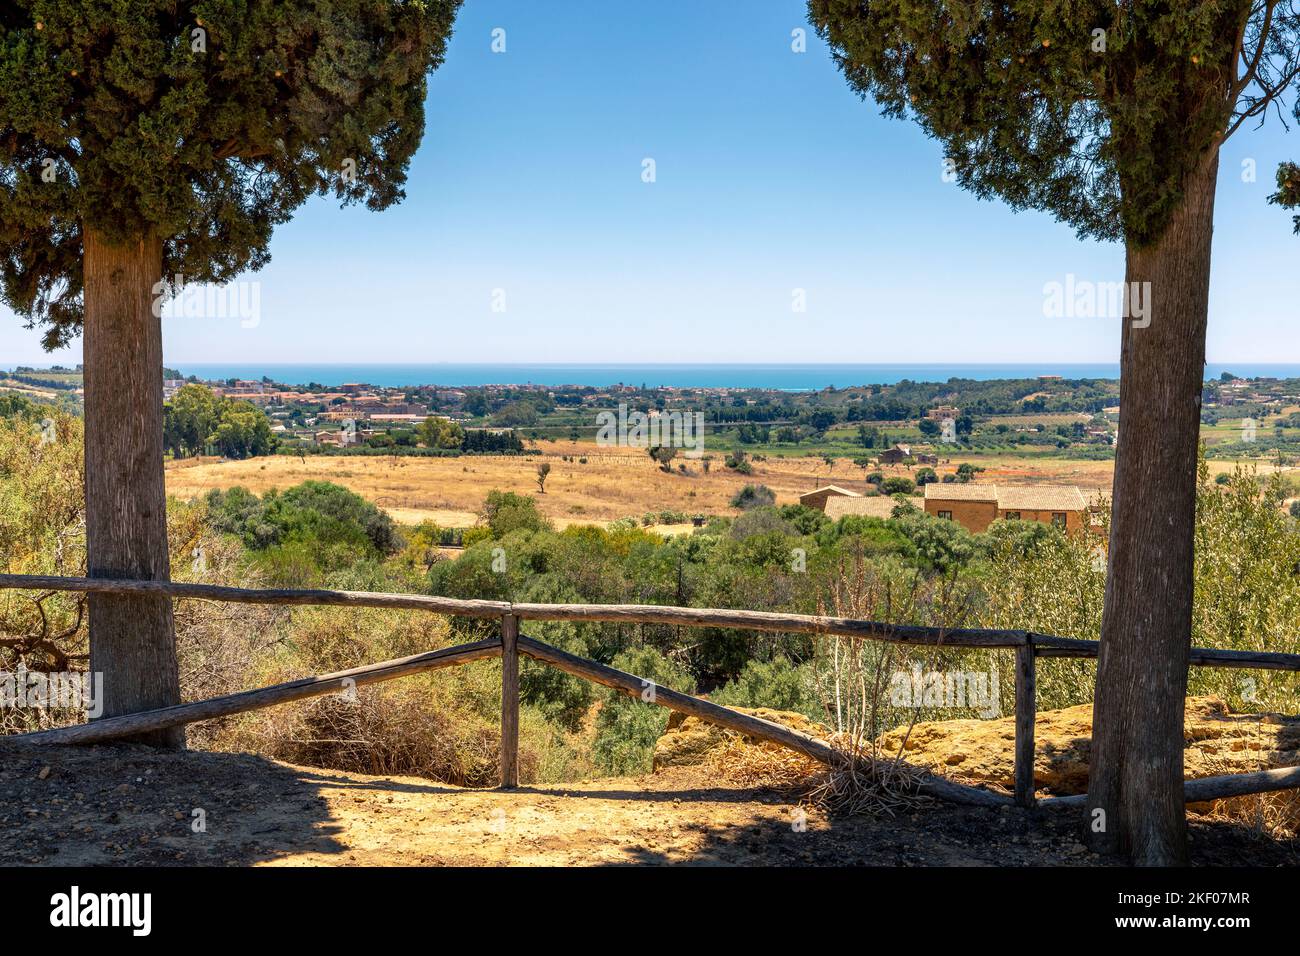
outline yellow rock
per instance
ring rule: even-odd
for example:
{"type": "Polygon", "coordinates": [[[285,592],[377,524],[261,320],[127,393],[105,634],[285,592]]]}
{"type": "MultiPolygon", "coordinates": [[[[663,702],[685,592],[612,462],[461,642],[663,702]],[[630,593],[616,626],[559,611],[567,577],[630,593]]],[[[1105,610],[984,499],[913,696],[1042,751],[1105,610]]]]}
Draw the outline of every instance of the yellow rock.
{"type": "MultiPolygon", "coordinates": [[[[656,743],[652,765],[656,771],[665,767],[698,765],[704,762],[709,751],[721,745],[728,735],[735,737],[735,733],[691,716],[672,712],[665,732],[656,743]]],[[[733,708],[737,711],[787,726],[813,736],[824,736],[825,729],[799,713],[763,708],[733,708]]],[[[745,742],[757,745],[759,740],[746,737],[745,742]]]]}
{"type": "MultiPolygon", "coordinates": [[[[1185,778],[1241,773],[1300,764],[1300,719],[1272,714],[1235,714],[1216,696],[1188,698],[1185,721],[1185,778]]],[[[895,729],[880,737],[886,752],[897,753],[902,746],[909,762],[974,783],[990,783],[1011,790],[1014,773],[1014,716],[991,720],[958,720],[929,722],[895,729]]],[[[1086,792],[1091,738],[1091,703],[1052,711],[1039,711],[1035,726],[1035,782],[1038,789],[1058,795],[1086,792]]],[[[1238,814],[1253,811],[1259,801],[1253,796],[1221,802],[1219,809],[1238,814]]],[[[1193,804],[1188,808],[1199,813],[1212,809],[1209,805],[1193,804]]],[[[1287,813],[1295,822],[1300,821],[1300,807],[1287,813]]]]}

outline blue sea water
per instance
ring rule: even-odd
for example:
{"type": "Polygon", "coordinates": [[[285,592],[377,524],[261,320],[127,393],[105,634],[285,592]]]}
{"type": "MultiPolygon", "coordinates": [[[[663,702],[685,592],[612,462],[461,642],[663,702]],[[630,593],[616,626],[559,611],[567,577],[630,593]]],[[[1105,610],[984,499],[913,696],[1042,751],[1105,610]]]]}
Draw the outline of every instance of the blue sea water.
{"type": "MultiPolygon", "coordinates": [[[[927,364],[720,364],[716,365],[622,364],[287,364],[248,362],[234,363],[180,363],[178,371],[207,380],[270,378],[283,384],[302,385],[314,382],[329,386],[351,381],[389,387],[436,385],[449,387],[506,384],[609,386],[619,384],[638,386],[766,388],[795,391],[876,384],[889,385],[904,380],[942,382],[954,377],[979,380],[1006,379],[1053,375],[1065,378],[1118,378],[1119,364],[1097,363],[982,364],[935,363],[927,364]]],[[[1259,363],[1215,364],[1207,364],[1206,378],[1217,378],[1224,370],[1246,377],[1300,377],[1300,365],[1259,363]]]]}

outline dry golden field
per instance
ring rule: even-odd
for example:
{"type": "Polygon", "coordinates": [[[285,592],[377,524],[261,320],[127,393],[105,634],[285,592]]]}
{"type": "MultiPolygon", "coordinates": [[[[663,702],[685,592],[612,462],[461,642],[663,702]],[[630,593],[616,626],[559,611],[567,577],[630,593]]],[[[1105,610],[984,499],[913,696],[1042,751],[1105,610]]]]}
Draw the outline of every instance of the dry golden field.
{"type": "MultiPolygon", "coordinates": [[[[689,473],[663,474],[643,450],[597,447],[593,442],[543,442],[541,453],[526,457],[469,456],[454,458],[331,456],[306,457],[276,456],[239,461],[192,459],[167,464],[168,493],[184,499],[238,484],[260,494],[271,488],[284,489],[309,479],[334,481],[377,503],[401,523],[411,524],[430,519],[444,526],[462,527],[473,524],[487,492],[494,489],[536,495],[537,464],[547,461],[552,467],[544,495],[537,495],[542,510],[561,527],[575,523],[599,523],[652,511],[674,510],[688,513],[729,514],[731,497],[747,483],[764,483],[776,493],[778,504],[795,502],[799,494],[829,482],[857,491],[865,490],[864,472],[848,459],[837,460],[832,470],[818,457],[773,458],[753,463],[754,475],[746,477],[725,468],[717,452],[706,475],[701,462],[683,458],[689,473]]],[[[982,456],[958,457],[940,463],[938,473],[952,472],[963,459],[987,468],[978,481],[1018,484],[1077,484],[1088,498],[1110,493],[1112,462],[982,456]]],[[[898,466],[879,469],[888,474],[910,475],[915,469],[898,466]]],[[[1213,462],[1212,471],[1231,470],[1229,463],[1213,462]]]]}

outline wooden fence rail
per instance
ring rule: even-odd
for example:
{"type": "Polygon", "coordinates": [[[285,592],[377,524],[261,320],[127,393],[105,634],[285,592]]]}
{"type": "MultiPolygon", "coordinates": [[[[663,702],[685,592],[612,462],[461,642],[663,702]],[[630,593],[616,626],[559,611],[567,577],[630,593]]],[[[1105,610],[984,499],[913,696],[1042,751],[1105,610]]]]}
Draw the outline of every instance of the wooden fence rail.
{"type": "MultiPolygon", "coordinates": [[[[1083,807],[1084,795],[1035,800],[1034,776],[1037,657],[1096,658],[1099,642],[1015,630],[926,627],[811,615],[647,605],[546,604],[457,599],[423,595],[302,589],[253,589],[179,582],[0,574],[0,589],[162,595],[176,598],[278,605],[323,605],[414,610],[502,622],[499,637],[193,703],[94,720],[85,724],[0,738],[17,743],[84,744],[95,743],[340,691],[366,684],[497,656],[502,658],[501,785],[518,786],[519,658],[520,653],[580,677],[757,738],[776,742],[831,766],[846,758],[827,743],[788,728],[648,681],[521,635],[522,620],[592,622],[723,628],[858,637],[915,646],[1009,649],[1015,650],[1015,736],[1013,797],[931,775],[922,782],[921,790],[954,802],[987,806],[1083,807]]],[[[1300,767],[1185,781],[1185,801],[1192,802],[1300,787],[1300,767]]],[[[1191,648],[1191,665],[1300,671],[1300,654],[1191,648]]]]}
{"type": "Polygon", "coordinates": [[[102,718],[82,724],[0,738],[38,744],[87,744],[103,742],[203,720],[227,716],[275,705],[323,695],[345,693],[358,686],[498,656],[502,647],[500,639],[488,639],[320,676],[310,677],[253,690],[138,713],[102,718]]]}

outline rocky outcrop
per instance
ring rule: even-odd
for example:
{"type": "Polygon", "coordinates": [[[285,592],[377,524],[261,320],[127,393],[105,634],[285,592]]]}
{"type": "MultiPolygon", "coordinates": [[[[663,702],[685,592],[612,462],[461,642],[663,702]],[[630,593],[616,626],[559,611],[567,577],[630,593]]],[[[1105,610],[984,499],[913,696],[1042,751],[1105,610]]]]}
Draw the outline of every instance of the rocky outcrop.
{"type": "MultiPolygon", "coordinates": [[[[1242,773],[1300,764],[1300,718],[1268,714],[1235,714],[1216,696],[1188,698],[1185,719],[1185,778],[1242,773]]],[[[897,753],[901,746],[909,762],[967,782],[994,784],[1010,790],[1013,786],[1014,748],[1014,716],[993,720],[959,720],[930,722],[893,730],[880,738],[887,751],[897,753]]],[[[1089,704],[1038,713],[1035,728],[1035,784],[1040,790],[1056,795],[1086,793],[1090,752],[1092,708],[1089,704]]],[[[1300,801],[1295,790],[1265,796],[1266,806],[1256,795],[1187,806],[1192,813],[1218,812],[1251,819],[1272,818],[1268,821],[1294,830],[1300,822],[1300,801]]]]}
{"type": "MultiPolygon", "coordinates": [[[[1300,764],[1300,719],[1270,714],[1246,715],[1232,713],[1218,697],[1196,697],[1187,699],[1185,725],[1185,776],[1191,778],[1245,772],[1300,764]]],[[[893,730],[880,738],[887,751],[897,753],[901,746],[909,761],[947,775],[1012,788],[1014,775],[1014,716],[999,719],[936,721],[893,730]]],[[[1088,704],[1038,713],[1035,728],[1035,782],[1038,787],[1056,794],[1074,794],[1086,791],[1090,750],[1092,706],[1088,704]]]]}
{"type": "MultiPolygon", "coordinates": [[[[1300,764],[1300,718],[1268,714],[1235,714],[1216,696],[1188,698],[1185,723],[1185,776],[1191,778],[1248,772],[1300,764]]],[[[891,730],[879,739],[886,753],[895,754],[902,750],[908,762],[964,782],[1014,788],[1014,716],[990,720],[969,719],[927,722],[891,730]]],[[[1092,706],[1088,704],[1038,713],[1035,728],[1035,783],[1039,790],[1056,796],[1086,792],[1090,751],[1092,706]]],[[[674,713],[654,752],[654,769],[704,763],[709,753],[734,734],[700,720],[674,713]]],[[[824,737],[827,730],[800,714],[763,709],[744,709],[746,713],[777,721],[809,734],[824,737]]],[[[1241,817],[1258,813],[1260,801],[1253,795],[1211,805],[1189,805],[1192,812],[1225,811],[1241,817]]],[[[1300,823],[1300,794],[1289,791],[1269,798],[1282,823],[1291,829],[1300,823]]]]}

